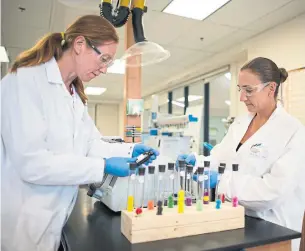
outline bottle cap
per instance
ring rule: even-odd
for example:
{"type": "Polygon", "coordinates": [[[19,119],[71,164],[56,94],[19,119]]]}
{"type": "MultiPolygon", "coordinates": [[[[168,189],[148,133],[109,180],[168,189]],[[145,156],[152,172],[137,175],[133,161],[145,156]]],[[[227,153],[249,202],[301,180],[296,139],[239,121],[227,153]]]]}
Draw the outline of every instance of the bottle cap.
{"type": "Polygon", "coordinates": [[[210,161],[209,160],[205,160],[204,163],[204,167],[209,168],[210,166],[210,161]]]}
{"type": "Polygon", "coordinates": [[[183,166],[184,167],[186,163],[185,160],[178,160],[178,164],[180,168],[181,167],[183,166]]]}
{"type": "Polygon", "coordinates": [[[148,169],[149,174],[154,174],[155,170],[155,166],[149,166],[148,169]]]}
{"type": "Polygon", "coordinates": [[[232,167],[233,171],[238,171],[238,169],[239,165],[237,164],[233,164],[232,167]]]}
{"type": "Polygon", "coordinates": [[[186,166],[187,172],[188,173],[194,172],[193,171],[193,166],[192,165],[188,165],[186,166]]]}
{"type": "Polygon", "coordinates": [[[131,163],[129,164],[130,170],[135,170],[137,167],[137,163],[131,163]]]}
{"type": "Polygon", "coordinates": [[[174,165],[176,164],[172,163],[168,163],[168,170],[174,170],[174,165]]]}
{"type": "Polygon", "coordinates": [[[139,177],[140,176],[144,176],[145,174],[145,169],[147,168],[143,167],[139,167],[138,172],[139,177]]]}
{"type": "Polygon", "coordinates": [[[203,174],[204,172],[204,168],[202,167],[198,167],[197,172],[199,174],[203,174]]]}
{"type": "Polygon", "coordinates": [[[221,166],[225,168],[226,167],[226,163],[222,163],[224,162],[220,163],[220,167],[221,166]]]}
{"type": "Polygon", "coordinates": [[[218,168],[218,172],[219,174],[223,174],[225,169],[225,166],[221,166],[221,164],[218,168]]]}
{"type": "Polygon", "coordinates": [[[159,172],[165,172],[166,165],[165,167],[165,165],[159,165],[159,172]]]}

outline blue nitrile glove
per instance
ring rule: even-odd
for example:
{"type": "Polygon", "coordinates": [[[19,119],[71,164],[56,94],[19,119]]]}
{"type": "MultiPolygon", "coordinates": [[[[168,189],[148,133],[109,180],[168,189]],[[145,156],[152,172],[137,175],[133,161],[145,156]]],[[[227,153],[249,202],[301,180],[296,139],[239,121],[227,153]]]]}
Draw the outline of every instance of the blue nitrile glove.
{"type": "MultiPolygon", "coordinates": [[[[218,172],[214,171],[210,171],[210,188],[216,188],[218,175],[218,172]]],[[[197,174],[196,174],[194,175],[193,176],[193,180],[197,182],[197,174]]]]}
{"type": "Polygon", "coordinates": [[[178,157],[176,161],[176,168],[177,170],[179,166],[178,163],[179,160],[185,160],[186,164],[191,164],[189,165],[195,166],[196,162],[196,159],[194,155],[192,154],[189,155],[185,154],[182,154],[178,155],[178,157]]]}
{"type": "Polygon", "coordinates": [[[105,167],[104,172],[111,175],[121,177],[129,176],[129,163],[134,162],[135,162],[136,158],[131,158],[117,157],[113,157],[111,158],[105,159],[105,167]]]}
{"type": "Polygon", "coordinates": [[[156,150],[148,146],[141,144],[136,144],[134,147],[132,155],[133,158],[137,157],[142,154],[146,152],[151,151],[155,154],[151,156],[148,162],[144,163],[147,165],[151,163],[153,162],[151,161],[154,161],[159,154],[160,153],[156,150]]]}

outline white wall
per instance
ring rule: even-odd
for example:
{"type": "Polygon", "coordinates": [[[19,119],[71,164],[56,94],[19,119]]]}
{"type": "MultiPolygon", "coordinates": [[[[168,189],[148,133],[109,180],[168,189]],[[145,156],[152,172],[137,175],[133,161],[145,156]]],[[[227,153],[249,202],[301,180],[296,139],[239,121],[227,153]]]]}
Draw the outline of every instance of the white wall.
{"type": "Polygon", "coordinates": [[[118,136],[119,134],[119,105],[117,104],[90,104],[89,102],[88,106],[88,110],[89,114],[95,122],[96,125],[101,134],[105,136],[118,136]]]}

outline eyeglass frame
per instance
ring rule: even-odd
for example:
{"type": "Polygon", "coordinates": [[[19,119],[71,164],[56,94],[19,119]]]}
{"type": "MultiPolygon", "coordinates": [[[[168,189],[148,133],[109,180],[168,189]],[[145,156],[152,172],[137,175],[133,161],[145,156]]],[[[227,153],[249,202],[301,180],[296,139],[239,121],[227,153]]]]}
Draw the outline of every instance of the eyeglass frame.
{"type": "Polygon", "coordinates": [[[91,43],[89,39],[85,38],[85,40],[89,47],[91,47],[99,56],[100,54],[100,62],[103,66],[108,68],[109,67],[114,63],[114,59],[108,54],[103,53],[103,52],[96,47],[96,46],[91,43]],[[112,59],[108,60],[110,62],[106,63],[102,62],[103,57],[102,57],[103,55],[107,55],[112,59]]]}
{"type": "MultiPolygon", "coordinates": [[[[272,82],[264,82],[266,83],[261,83],[254,86],[251,86],[251,88],[253,88],[252,91],[256,88],[256,91],[254,93],[257,93],[261,91],[272,82]],[[257,88],[260,86],[261,86],[261,88],[257,88]]],[[[246,92],[247,91],[243,89],[249,87],[250,87],[249,85],[241,87],[238,84],[237,88],[238,86],[238,91],[240,92],[244,92],[247,97],[251,97],[253,94],[253,93],[249,94],[246,92]]]]}

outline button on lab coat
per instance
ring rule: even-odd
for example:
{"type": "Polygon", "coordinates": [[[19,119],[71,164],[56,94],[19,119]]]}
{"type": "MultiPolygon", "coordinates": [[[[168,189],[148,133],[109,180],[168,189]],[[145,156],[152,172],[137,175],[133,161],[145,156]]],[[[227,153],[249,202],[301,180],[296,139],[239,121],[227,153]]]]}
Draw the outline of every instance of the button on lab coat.
{"type": "MultiPolygon", "coordinates": [[[[253,119],[253,115],[237,118],[235,122],[231,125],[227,134],[219,145],[215,146],[211,153],[211,157],[214,168],[221,162],[227,162],[227,169],[221,179],[219,188],[220,192],[224,192],[230,200],[232,196],[232,192],[235,192],[241,205],[245,206],[247,215],[258,217],[263,219],[295,230],[300,232],[305,206],[305,153],[304,149],[305,135],[305,128],[301,123],[290,115],[279,105],[269,119],[260,129],[239,148],[237,153],[236,148],[246,132],[249,125],[253,119]],[[239,172],[232,175],[232,168],[231,164],[235,162],[239,164],[239,172]]],[[[294,242],[294,250],[296,250],[299,240],[294,242]]]]}
{"type": "Polygon", "coordinates": [[[73,208],[79,185],[99,182],[103,179],[104,167],[104,158],[115,156],[130,157],[133,147],[129,144],[112,144],[101,141],[101,136],[87,112],[87,108],[76,93],[72,97],[64,85],[57,63],[54,58],[47,63],[32,67],[18,69],[17,73],[9,74],[1,82],[2,122],[1,140],[2,148],[1,176],[2,208],[1,212],[2,224],[2,251],[55,251],[59,246],[61,231],[73,208]]]}

